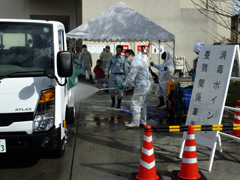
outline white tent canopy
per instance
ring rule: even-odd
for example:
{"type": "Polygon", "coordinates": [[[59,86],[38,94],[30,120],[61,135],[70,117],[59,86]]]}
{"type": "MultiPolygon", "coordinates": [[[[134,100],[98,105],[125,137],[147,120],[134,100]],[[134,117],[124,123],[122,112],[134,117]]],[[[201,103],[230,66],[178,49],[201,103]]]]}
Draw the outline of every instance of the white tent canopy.
{"type": "Polygon", "coordinates": [[[71,39],[78,39],[92,41],[147,41],[170,42],[175,40],[175,36],[134,10],[122,2],[119,3],[103,12],[97,16],[93,18],[84,24],[83,24],[78,27],[67,33],[67,37],[71,39]]]}

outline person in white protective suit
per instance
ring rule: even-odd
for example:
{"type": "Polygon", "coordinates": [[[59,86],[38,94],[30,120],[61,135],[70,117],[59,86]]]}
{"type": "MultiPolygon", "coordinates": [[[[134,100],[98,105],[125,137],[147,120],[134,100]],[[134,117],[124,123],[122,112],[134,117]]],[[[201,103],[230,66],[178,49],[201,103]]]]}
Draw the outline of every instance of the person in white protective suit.
{"type": "Polygon", "coordinates": [[[201,41],[200,41],[196,43],[193,48],[193,52],[195,52],[198,56],[197,58],[193,60],[193,68],[189,73],[189,74],[192,78],[193,83],[194,82],[196,74],[196,70],[198,61],[199,55],[203,46],[204,46],[204,43],[201,41]]]}
{"type": "Polygon", "coordinates": [[[149,43],[148,46],[148,51],[145,51],[145,47],[146,48],[143,44],[141,47],[141,49],[138,53],[137,56],[138,56],[147,64],[148,64],[147,57],[150,51],[150,47],[151,43],[149,43]]]}
{"type": "Polygon", "coordinates": [[[167,52],[163,52],[161,57],[164,61],[163,63],[158,65],[153,62],[150,63],[150,65],[156,68],[160,71],[159,74],[159,84],[157,87],[155,94],[159,99],[160,103],[156,106],[159,107],[164,106],[166,101],[166,111],[168,108],[168,102],[167,104],[168,97],[167,90],[167,86],[166,82],[172,82],[174,81],[173,76],[175,71],[175,67],[173,61],[173,57],[171,52],[165,51],[167,52]]]}
{"type": "Polygon", "coordinates": [[[131,100],[132,120],[131,124],[127,124],[125,125],[129,128],[139,128],[140,125],[146,126],[147,122],[147,105],[150,98],[150,96],[152,92],[152,87],[153,83],[150,79],[150,75],[148,67],[145,63],[139,56],[135,56],[134,52],[130,49],[129,49],[125,51],[125,56],[131,63],[130,71],[126,79],[119,87],[119,89],[123,89],[123,87],[130,86],[133,81],[135,85],[134,93],[133,96],[131,100]]]}
{"type": "Polygon", "coordinates": [[[201,41],[200,41],[196,43],[193,48],[193,52],[195,52],[198,56],[198,58],[194,61],[193,66],[194,71],[196,72],[197,63],[198,61],[199,55],[203,46],[204,46],[204,43],[201,41]]]}

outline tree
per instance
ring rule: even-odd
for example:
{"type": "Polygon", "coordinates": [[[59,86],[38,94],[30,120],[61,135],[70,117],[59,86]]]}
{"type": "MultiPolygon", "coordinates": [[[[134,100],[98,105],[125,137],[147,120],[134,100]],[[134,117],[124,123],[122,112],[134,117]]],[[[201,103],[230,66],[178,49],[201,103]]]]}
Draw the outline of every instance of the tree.
{"type": "MultiPolygon", "coordinates": [[[[232,22],[231,22],[233,18],[232,17],[239,14],[240,4],[239,0],[191,0],[194,5],[198,10],[199,12],[214,22],[223,27],[231,31],[233,37],[233,34],[235,34],[236,38],[239,34],[239,29],[237,28],[232,28],[232,22]]],[[[221,42],[222,40],[227,41],[225,40],[232,42],[232,39],[227,39],[223,37],[219,34],[218,33],[216,37],[212,31],[212,33],[209,33],[211,37],[215,36],[214,38],[218,39],[218,40],[222,39],[221,42]]]]}

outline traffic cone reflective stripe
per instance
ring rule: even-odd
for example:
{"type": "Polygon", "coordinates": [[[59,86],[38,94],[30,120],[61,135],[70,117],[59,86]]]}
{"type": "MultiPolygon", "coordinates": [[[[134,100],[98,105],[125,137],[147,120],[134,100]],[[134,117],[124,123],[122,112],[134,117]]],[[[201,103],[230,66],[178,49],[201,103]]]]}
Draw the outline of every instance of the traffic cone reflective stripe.
{"type": "Polygon", "coordinates": [[[149,150],[144,148],[143,146],[142,148],[142,152],[147,155],[150,156],[153,154],[154,154],[154,152],[153,148],[149,150]]]}
{"type": "Polygon", "coordinates": [[[185,146],[184,148],[184,152],[182,161],[181,170],[178,174],[179,177],[187,179],[192,178],[199,179],[201,176],[198,172],[197,156],[196,149],[195,136],[193,126],[189,125],[188,129],[185,146]],[[190,169],[188,170],[185,169],[190,169]]]}
{"type": "Polygon", "coordinates": [[[193,163],[197,163],[196,145],[195,142],[195,137],[194,133],[193,135],[187,135],[188,142],[187,140],[184,148],[184,151],[187,153],[184,153],[182,161],[184,163],[192,164],[193,163]]]}
{"type": "MultiPolygon", "coordinates": [[[[187,135],[186,139],[193,140],[194,139],[195,141],[195,134],[187,134],[187,135]]],[[[185,144],[185,146],[186,146],[186,145],[185,144]]]]}
{"type": "MultiPolygon", "coordinates": [[[[235,114],[236,115],[238,115],[235,117],[239,117],[240,116],[240,112],[236,111],[235,114]]],[[[236,106],[238,108],[240,108],[240,107],[236,106]]]]}
{"type": "Polygon", "coordinates": [[[140,159],[140,164],[144,167],[148,169],[152,169],[155,165],[155,161],[154,161],[151,163],[147,163],[141,160],[140,159]]]}
{"type": "Polygon", "coordinates": [[[149,136],[144,135],[144,141],[148,142],[148,143],[152,142],[152,136],[148,137],[149,136]]]}
{"type": "Polygon", "coordinates": [[[196,149],[196,145],[195,138],[194,129],[192,125],[189,125],[188,128],[184,150],[183,158],[182,159],[181,170],[179,171],[172,171],[172,178],[176,180],[187,180],[185,179],[192,180],[204,180],[206,179],[204,175],[199,171],[198,170],[197,156],[196,149]]]}
{"type": "MultiPolygon", "coordinates": [[[[233,124],[240,124],[240,112],[236,111],[235,112],[234,117],[233,124]]],[[[231,135],[235,136],[240,137],[240,130],[233,130],[231,133],[231,135]]],[[[237,103],[236,108],[239,109],[240,109],[240,100],[238,100],[237,103]]]]}
{"type": "Polygon", "coordinates": [[[234,117],[234,124],[240,124],[239,122],[240,120],[240,115],[235,114],[234,117]]]}
{"type": "Polygon", "coordinates": [[[197,158],[183,158],[182,161],[183,163],[192,164],[197,163],[197,158]]]}
{"type": "Polygon", "coordinates": [[[194,146],[185,146],[184,150],[187,151],[196,151],[196,146],[192,147],[194,146]]]}
{"type": "Polygon", "coordinates": [[[146,127],[146,130],[144,134],[144,139],[142,149],[140,163],[138,176],[137,174],[136,178],[139,179],[156,179],[156,180],[160,178],[156,175],[155,157],[154,154],[153,146],[151,129],[148,132],[148,128],[150,127],[146,127]]]}
{"type": "Polygon", "coordinates": [[[155,161],[154,152],[153,148],[149,150],[144,148],[145,147],[142,147],[142,151],[141,156],[140,165],[141,165],[146,168],[148,169],[152,169],[155,165],[155,161]]]}
{"type": "Polygon", "coordinates": [[[148,124],[145,128],[145,132],[144,134],[142,150],[141,155],[140,163],[139,167],[139,171],[136,175],[136,173],[132,173],[132,179],[145,180],[162,180],[162,178],[161,174],[157,174],[156,169],[154,151],[152,137],[151,127],[148,124]]]}

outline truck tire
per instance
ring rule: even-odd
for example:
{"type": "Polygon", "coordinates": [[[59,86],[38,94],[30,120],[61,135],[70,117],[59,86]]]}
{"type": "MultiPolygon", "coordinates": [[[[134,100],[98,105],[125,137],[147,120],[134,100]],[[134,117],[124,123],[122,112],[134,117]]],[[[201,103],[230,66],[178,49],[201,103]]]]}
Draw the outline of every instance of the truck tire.
{"type": "Polygon", "coordinates": [[[62,142],[60,142],[58,147],[57,150],[56,149],[53,153],[53,155],[55,158],[59,158],[63,157],[63,156],[65,152],[66,147],[65,138],[62,138],[64,139],[60,141],[62,142]]]}
{"type": "Polygon", "coordinates": [[[67,107],[66,112],[66,120],[67,124],[73,124],[75,119],[75,107],[67,107]]]}

